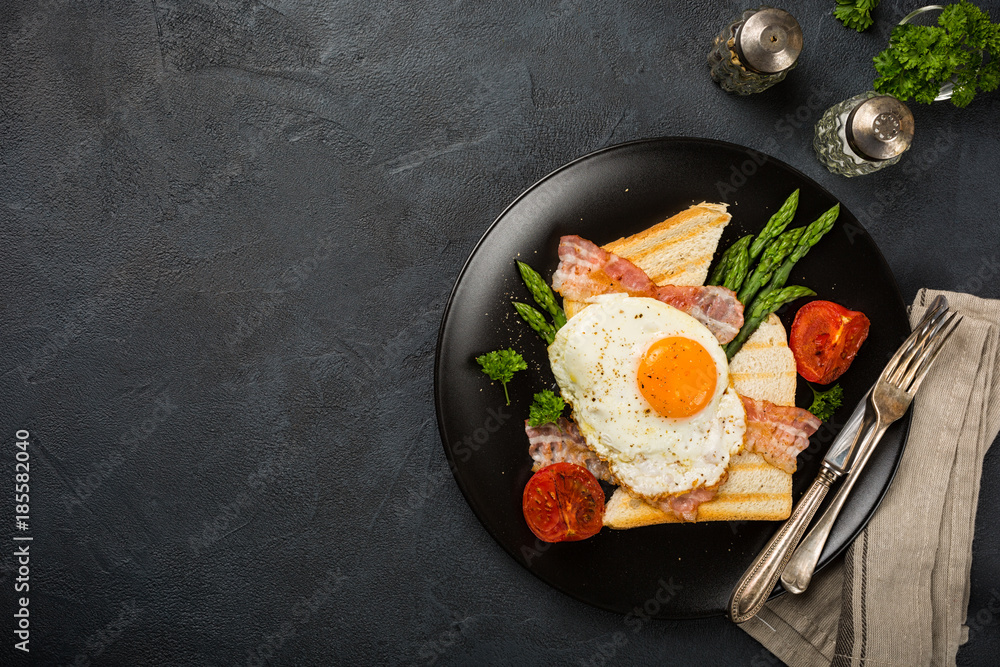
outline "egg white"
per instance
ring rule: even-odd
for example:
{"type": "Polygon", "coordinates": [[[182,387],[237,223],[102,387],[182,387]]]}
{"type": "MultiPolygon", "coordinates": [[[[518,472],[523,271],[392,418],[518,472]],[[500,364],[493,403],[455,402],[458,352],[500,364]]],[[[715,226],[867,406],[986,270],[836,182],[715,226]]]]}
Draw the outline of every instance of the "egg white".
{"type": "Polygon", "coordinates": [[[740,399],[729,385],[727,356],[712,333],[694,318],[656,299],[615,294],[598,297],[560,329],[548,351],[554,376],[589,446],[607,462],[616,480],[633,493],[655,500],[719,482],[731,458],[742,448],[746,416],[740,399]],[[681,336],[697,341],[708,351],[716,366],[716,389],[707,406],[697,414],[681,419],[661,416],[640,393],[637,377],[639,364],[651,343],[669,336],[681,336]]]}

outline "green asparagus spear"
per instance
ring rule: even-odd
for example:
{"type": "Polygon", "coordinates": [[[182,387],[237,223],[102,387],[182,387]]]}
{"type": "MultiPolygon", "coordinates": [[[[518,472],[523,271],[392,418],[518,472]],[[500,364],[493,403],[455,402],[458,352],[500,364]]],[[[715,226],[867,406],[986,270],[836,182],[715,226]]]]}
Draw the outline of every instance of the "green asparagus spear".
{"type": "Polygon", "coordinates": [[[756,259],[771,241],[782,233],[794,217],[799,198],[799,191],[797,188],[773,215],[750,247],[749,256],[751,260],[756,259]]]}
{"type": "Polygon", "coordinates": [[[722,285],[724,281],[733,256],[737,249],[737,244],[743,240],[740,239],[723,252],[712,272],[705,284],[708,285],[722,285]]]}
{"type": "Polygon", "coordinates": [[[517,263],[520,274],[531,295],[538,305],[551,315],[556,331],[567,323],[565,313],[556,301],[553,291],[537,272],[524,262],[518,261],[517,263]]]}
{"type": "Polygon", "coordinates": [[[751,308],[751,317],[766,317],[788,302],[806,296],[813,296],[816,294],[812,289],[802,286],[790,286],[775,290],[769,290],[762,294],[758,300],[756,300],[751,308]]]}
{"type": "Polygon", "coordinates": [[[797,286],[789,286],[781,289],[764,291],[754,302],[736,338],[726,346],[727,358],[731,360],[747,340],[757,329],[769,315],[786,303],[805,296],[815,296],[815,292],[807,287],[797,286]]]}
{"type": "Polygon", "coordinates": [[[730,259],[727,265],[724,278],[722,285],[729,289],[736,291],[739,290],[748,272],[750,260],[747,249],[752,239],[752,235],[748,235],[740,239],[733,244],[727,252],[731,252],[730,259]]]}
{"type": "Polygon", "coordinates": [[[770,291],[782,288],[787,280],[794,265],[831,229],[839,214],[840,207],[838,203],[822,215],[815,221],[807,226],[795,249],[774,273],[768,288],[770,291]]]}
{"type": "Polygon", "coordinates": [[[710,286],[715,285],[719,285],[723,282],[727,268],[728,268],[729,258],[731,254],[732,246],[729,247],[720,257],[715,267],[714,267],[705,284],[710,286]]]}
{"type": "Polygon", "coordinates": [[[548,323],[543,314],[533,307],[527,304],[519,302],[512,302],[518,314],[543,338],[547,345],[551,345],[554,340],[556,330],[554,326],[548,323]]]}
{"type": "Polygon", "coordinates": [[[775,241],[768,245],[754,271],[739,290],[738,299],[744,306],[748,306],[762,286],[770,279],[774,273],[782,264],[786,257],[796,249],[804,228],[796,228],[782,233],[775,241]]]}

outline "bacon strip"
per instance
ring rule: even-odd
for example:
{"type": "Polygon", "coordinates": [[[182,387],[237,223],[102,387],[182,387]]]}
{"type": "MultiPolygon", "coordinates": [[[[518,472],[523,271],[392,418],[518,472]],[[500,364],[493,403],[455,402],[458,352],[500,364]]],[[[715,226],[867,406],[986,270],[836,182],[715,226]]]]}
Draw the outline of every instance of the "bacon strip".
{"type": "Polygon", "coordinates": [[[778,406],[767,401],[740,396],[745,408],[747,427],[745,445],[748,450],[759,454],[769,463],[789,473],[793,473],[797,466],[796,456],[808,446],[810,437],[818,429],[822,422],[808,411],[797,407],[778,406]]]}
{"type": "Polygon", "coordinates": [[[593,243],[576,235],[561,237],[558,252],[560,263],[553,277],[553,288],[565,297],[581,301],[596,295],[615,292],[624,292],[634,296],[652,296],[657,290],[656,284],[636,265],[607,251],[593,243]]]}
{"type": "Polygon", "coordinates": [[[698,487],[688,492],[659,501],[651,502],[654,506],[666,512],[672,513],[684,521],[693,522],[697,520],[698,508],[701,504],[712,500],[717,494],[719,489],[729,476],[726,470],[718,482],[709,487],[698,487]]]}
{"type": "Polygon", "coordinates": [[[735,338],[743,324],[743,304],[738,301],[735,292],[720,286],[667,286],[659,286],[656,298],[690,315],[706,326],[721,343],[727,343],[735,338]]]}
{"type": "Polygon", "coordinates": [[[574,235],[561,237],[558,251],[560,263],[553,277],[553,289],[565,298],[583,301],[600,294],[619,293],[654,298],[674,307],[694,317],[711,331],[721,343],[727,343],[735,337],[743,323],[743,307],[733,291],[720,286],[658,286],[635,264],[603,249],[588,240],[574,235]]]}
{"type": "Polygon", "coordinates": [[[537,471],[546,466],[560,462],[568,462],[586,467],[596,478],[611,482],[611,475],[607,463],[601,460],[587,445],[576,424],[562,416],[557,423],[548,423],[538,427],[531,427],[525,419],[525,430],[529,439],[529,454],[535,462],[532,470],[537,471]]]}

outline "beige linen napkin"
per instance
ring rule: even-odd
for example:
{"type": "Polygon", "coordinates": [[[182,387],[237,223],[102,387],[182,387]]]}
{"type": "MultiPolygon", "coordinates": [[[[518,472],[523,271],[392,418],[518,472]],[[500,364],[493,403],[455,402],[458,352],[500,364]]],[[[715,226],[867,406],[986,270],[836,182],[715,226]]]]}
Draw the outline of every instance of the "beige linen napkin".
{"type": "Polygon", "coordinates": [[[927,376],[916,399],[909,438],[894,481],[868,526],[848,549],[845,560],[818,573],[805,595],[786,595],[771,602],[754,618],[740,626],[788,665],[883,666],[955,665],[958,648],[969,637],[964,622],[968,608],[972,541],[983,457],[1000,429],[1000,305],[1000,301],[924,289],[918,295],[910,311],[911,326],[921,319],[929,303],[940,293],[947,297],[951,309],[965,316],[927,376]]]}

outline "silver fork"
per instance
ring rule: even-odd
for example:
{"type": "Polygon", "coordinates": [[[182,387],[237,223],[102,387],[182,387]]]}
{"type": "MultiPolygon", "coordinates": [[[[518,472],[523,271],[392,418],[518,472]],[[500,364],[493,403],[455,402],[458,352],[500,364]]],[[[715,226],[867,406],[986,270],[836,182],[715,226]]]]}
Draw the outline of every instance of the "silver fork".
{"type": "MultiPolygon", "coordinates": [[[[890,360],[872,389],[860,433],[864,434],[863,447],[853,446],[849,458],[856,462],[863,448],[870,449],[882,436],[889,425],[904,414],[927,371],[961,318],[956,319],[956,313],[946,318],[947,310],[944,309],[918,327],[890,360]]],[[[796,505],[790,518],[785,522],[741,578],[731,596],[729,603],[729,617],[740,624],[753,617],[763,606],[778,580],[791,556],[833,482],[854,465],[851,461],[846,468],[837,469],[824,460],[819,474],[809,489],[796,505]]]]}
{"type": "Polygon", "coordinates": [[[860,442],[852,448],[855,458],[847,478],[826,510],[795,551],[782,573],[781,580],[787,591],[796,594],[804,592],[810,583],[820,556],[836,520],[863,468],[888,427],[905,413],[924,378],[946,342],[961,322],[961,316],[944,310],[923,323],[892,358],[873,389],[859,433],[860,442]]]}

